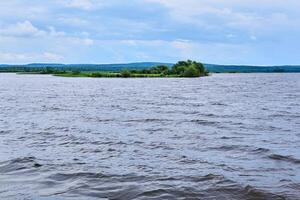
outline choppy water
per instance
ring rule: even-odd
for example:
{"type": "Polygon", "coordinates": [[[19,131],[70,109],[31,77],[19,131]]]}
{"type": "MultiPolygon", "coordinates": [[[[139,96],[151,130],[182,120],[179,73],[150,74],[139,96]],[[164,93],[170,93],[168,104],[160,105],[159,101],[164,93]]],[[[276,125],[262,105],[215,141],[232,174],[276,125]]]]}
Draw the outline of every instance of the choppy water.
{"type": "Polygon", "coordinates": [[[44,200],[69,199],[201,199],[215,200],[254,199],[261,200],[300,199],[300,74],[216,74],[210,77],[197,79],[114,79],[62,78],[49,76],[29,75],[0,74],[0,199],[40,199],[44,200]]]}

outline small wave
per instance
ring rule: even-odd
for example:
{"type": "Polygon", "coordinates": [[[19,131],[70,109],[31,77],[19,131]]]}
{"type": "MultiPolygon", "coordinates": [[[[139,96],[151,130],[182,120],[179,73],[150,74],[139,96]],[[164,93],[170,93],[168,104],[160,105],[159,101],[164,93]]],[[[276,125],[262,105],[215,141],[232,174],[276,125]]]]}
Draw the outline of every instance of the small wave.
{"type": "Polygon", "coordinates": [[[90,117],[82,116],[83,119],[88,122],[94,122],[103,123],[107,123],[116,121],[116,119],[112,118],[104,118],[94,117],[96,118],[90,117]]]}
{"type": "Polygon", "coordinates": [[[258,153],[265,153],[270,151],[270,149],[262,148],[257,148],[255,149],[251,152],[258,153]]]}
{"type": "Polygon", "coordinates": [[[11,133],[13,131],[7,130],[0,130],[0,135],[6,135],[11,133]]]}
{"type": "Polygon", "coordinates": [[[126,120],[125,122],[133,123],[131,122],[138,123],[144,123],[159,122],[167,122],[172,120],[166,119],[160,119],[152,118],[148,118],[146,119],[138,119],[126,120]]]}
{"type": "Polygon", "coordinates": [[[247,145],[224,145],[220,146],[210,147],[209,149],[213,150],[222,151],[239,151],[248,152],[254,154],[261,154],[269,152],[270,150],[266,148],[257,148],[247,145]]]}
{"type": "Polygon", "coordinates": [[[227,106],[227,104],[220,102],[212,102],[211,105],[222,106],[227,106]]]}
{"type": "Polygon", "coordinates": [[[44,111],[51,111],[49,112],[54,111],[60,111],[58,112],[63,111],[74,111],[71,109],[63,108],[54,106],[48,107],[50,106],[44,106],[46,105],[42,106],[42,111],[46,112],[44,111]]]}
{"type": "MultiPolygon", "coordinates": [[[[261,190],[259,190],[250,186],[243,187],[239,184],[233,181],[227,179],[223,176],[214,174],[208,174],[204,176],[175,176],[171,177],[155,176],[142,176],[135,174],[128,174],[120,175],[86,172],[76,172],[72,173],[57,173],[47,176],[46,180],[39,180],[39,183],[44,185],[40,187],[40,192],[44,192],[50,194],[55,199],[59,198],[59,194],[65,194],[69,196],[76,196],[82,199],[91,197],[113,199],[158,199],[197,199],[236,200],[245,199],[268,200],[283,200],[283,197],[261,190]]],[[[36,159],[29,157],[28,158],[22,159],[21,162],[31,162],[36,159]]]]}
{"type": "Polygon", "coordinates": [[[259,190],[248,185],[244,189],[248,198],[249,199],[266,200],[285,200],[286,198],[282,196],[274,194],[261,190],[259,190]]]}
{"type": "Polygon", "coordinates": [[[25,157],[23,158],[17,158],[9,161],[1,162],[0,165],[0,173],[11,173],[16,172],[22,170],[27,170],[34,169],[42,167],[42,165],[37,162],[35,157],[25,157]]]}
{"type": "Polygon", "coordinates": [[[270,155],[267,157],[273,160],[279,161],[283,161],[292,163],[296,164],[300,164],[300,159],[297,159],[291,156],[285,156],[277,154],[274,154],[270,155]]]}
{"type": "Polygon", "coordinates": [[[48,178],[52,180],[60,182],[63,181],[68,181],[72,179],[72,180],[77,179],[81,179],[85,178],[90,179],[97,179],[107,177],[103,174],[99,173],[79,172],[75,172],[77,173],[57,173],[49,176],[48,178]]]}
{"type": "Polygon", "coordinates": [[[268,200],[286,200],[283,196],[278,195],[261,190],[256,189],[250,186],[242,187],[239,185],[229,181],[226,186],[217,186],[218,182],[214,187],[208,187],[208,189],[204,186],[198,188],[185,186],[181,187],[162,187],[148,190],[141,192],[143,193],[138,194],[136,199],[157,199],[155,200],[164,199],[205,199],[228,200],[238,200],[242,199],[268,200]]]}
{"type": "Polygon", "coordinates": [[[221,145],[223,146],[210,147],[209,149],[222,151],[226,151],[241,150],[245,150],[249,149],[249,146],[235,145],[221,145]]]}
{"type": "Polygon", "coordinates": [[[190,120],[189,122],[195,123],[200,125],[209,126],[217,125],[220,123],[215,121],[211,121],[205,120],[196,119],[194,120],[190,120]]]}
{"type": "Polygon", "coordinates": [[[229,136],[224,136],[220,137],[220,139],[224,140],[237,139],[241,138],[243,137],[229,136]]]}
{"type": "Polygon", "coordinates": [[[208,114],[204,113],[202,114],[201,115],[201,116],[206,117],[220,117],[218,115],[211,113],[206,113],[208,114]]]}

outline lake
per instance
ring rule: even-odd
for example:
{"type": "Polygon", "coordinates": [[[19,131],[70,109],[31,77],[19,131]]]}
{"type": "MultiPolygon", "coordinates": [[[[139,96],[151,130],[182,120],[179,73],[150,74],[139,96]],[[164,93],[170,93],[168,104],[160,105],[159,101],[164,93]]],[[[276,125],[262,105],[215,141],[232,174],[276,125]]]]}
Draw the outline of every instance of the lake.
{"type": "Polygon", "coordinates": [[[30,75],[0,74],[0,199],[30,199],[53,200],[68,199],[189,199],[227,200],[242,199],[272,200],[281,199],[300,199],[300,74],[214,74],[209,77],[190,79],[153,78],[145,79],[103,79],[81,78],[63,78],[45,75],[30,75]]]}

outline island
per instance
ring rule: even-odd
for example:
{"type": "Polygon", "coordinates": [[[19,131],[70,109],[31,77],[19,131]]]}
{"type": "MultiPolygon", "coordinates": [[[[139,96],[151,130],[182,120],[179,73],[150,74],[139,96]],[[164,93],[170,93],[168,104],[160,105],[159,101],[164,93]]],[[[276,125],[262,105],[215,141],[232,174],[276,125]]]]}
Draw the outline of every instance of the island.
{"type": "Polygon", "coordinates": [[[23,67],[11,67],[1,71],[0,72],[12,72],[20,74],[50,74],[55,76],[66,77],[80,77],[103,78],[157,78],[161,77],[170,78],[177,78],[181,77],[192,78],[206,76],[209,74],[202,63],[190,60],[185,61],[180,61],[175,64],[171,67],[166,65],[161,65],[140,69],[123,69],[119,71],[81,71],[75,68],[73,69],[68,69],[56,67],[29,68],[23,67]]]}

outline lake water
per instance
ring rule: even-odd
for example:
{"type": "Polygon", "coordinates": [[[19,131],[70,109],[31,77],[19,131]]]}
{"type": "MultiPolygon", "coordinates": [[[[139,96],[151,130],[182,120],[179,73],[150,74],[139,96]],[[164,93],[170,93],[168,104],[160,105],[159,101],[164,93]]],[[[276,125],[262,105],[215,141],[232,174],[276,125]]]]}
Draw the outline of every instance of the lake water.
{"type": "Polygon", "coordinates": [[[209,77],[193,79],[112,79],[62,78],[45,75],[28,75],[0,74],[0,199],[39,199],[43,200],[82,199],[183,199],[227,200],[242,199],[272,200],[283,199],[300,199],[300,74],[215,74],[209,77]]]}

